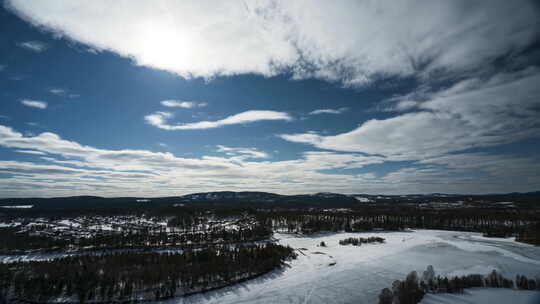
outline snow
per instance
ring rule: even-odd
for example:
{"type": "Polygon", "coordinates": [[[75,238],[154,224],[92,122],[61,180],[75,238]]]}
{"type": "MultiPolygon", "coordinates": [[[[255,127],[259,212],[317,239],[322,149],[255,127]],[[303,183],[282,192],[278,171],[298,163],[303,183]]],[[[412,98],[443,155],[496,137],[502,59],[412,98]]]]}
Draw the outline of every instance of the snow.
{"type": "Polygon", "coordinates": [[[4,206],[0,206],[0,208],[11,209],[26,209],[33,208],[33,205],[2,205],[4,206]]]}
{"type": "Polygon", "coordinates": [[[353,197],[360,202],[366,203],[373,202],[373,201],[366,197],[358,196],[353,197]]]}
{"type": "Polygon", "coordinates": [[[4,222],[0,222],[0,228],[17,227],[21,225],[21,223],[19,222],[10,222],[8,223],[4,222]]]}
{"type": "Polygon", "coordinates": [[[464,294],[427,294],[420,303],[423,304],[486,304],[504,303],[521,304],[536,304],[540,303],[540,291],[530,291],[506,289],[484,288],[474,288],[465,290],[464,294]]]}
{"type": "MultiPolygon", "coordinates": [[[[423,273],[428,265],[433,265],[437,275],[483,273],[488,269],[496,269],[506,277],[513,278],[519,273],[531,277],[540,276],[540,248],[507,240],[495,240],[483,237],[478,233],[428,230],[420,230],[412,232],[335,233],[311,235],[274,234],[280,243],[295,248],[299,258],[288,263],[288,266],[259,278],[221,289],[187,297],[168,300],[166,304],[195,303],[207,304],[214,303],[316,303],[377,303],[381,288],[390,287],[395,279],[404,279],[407,273],[413,270],[423,273]],[[337,242],[345,237],[360,237],[379,236],[387,239],[385,244],[364,244],[360,246],[341,246],[337,242]],[[318,246],[322,240],[328,247],[318,246]]],[[[516,304],[520,302],[495,302],[490,303],[511,303],[516,304]]]]}
{"type": "Polygon", "coordinates": [[[477,274],[486,275],[490,274],[493,270],[500,272],[500,269],[497,268],[497,266],[491,265],[477,265],[470,267],[456,270],[446,274],[447,277],[461,276],[465,276],[469,274],[477,274]]]}
{"type": "MultiPolygon", "coordinates": [[[[418,230],[406,232],[327,233],[314,235],[274,234],[279,243],[293,247],[298,254],[298,258],[289,262],[287,266],[258,278],[217,290],[182,298],[177,298],[165,301],[166,304],[257,303],[309,303],[313,304],[326,303],[377,303],[378,295],[383,287],[391,287],[392,282],[397,279],[404,279],[407,273],[414,270],[422,274],[428,265],[433,265],[436,275],[463,275],[477,273],[486,274],[495,269],[507,278],[514,278],[516,274],[523,274],[530,278],[540,277],[540,247],[519,243],[512,239],[485,238],[479,233],[427,230],[418,230]],[[387,239],[383,244],[372,243],[359,246],[343,246],[338,244],[339,240],[349,237],[369,237],[378,236],[387,239]],[[325,242],[326,247],[320,247],[321,240],[325,242]]],[[[490,300],[490,304],[503,303],[519,304],[521,297],[527,298],[527,291],[481,289],[468,291],[468,295],[430,295],[423,304],[444,303],[457,299],[458,303],[477,303],[474,296],[490,297],[492,293],[497,301],[490,300]],[[506,293],[517,294],[510,300],[503,300],[506,293]],[[472,300],[465,296],[472,296],[472,300]]],[[[0,256],[0,261],[7,263],[18,259],[31,260],[59,257],[58,254],[11,256],[0,256]]]]}
{"type": "Polygon", "coordinates": [[[81,224],[72,220],[66,219],[58,221],[58,224],[64,225],[69,227],[73,227],[77,228],[81,226],[81,224]]]}

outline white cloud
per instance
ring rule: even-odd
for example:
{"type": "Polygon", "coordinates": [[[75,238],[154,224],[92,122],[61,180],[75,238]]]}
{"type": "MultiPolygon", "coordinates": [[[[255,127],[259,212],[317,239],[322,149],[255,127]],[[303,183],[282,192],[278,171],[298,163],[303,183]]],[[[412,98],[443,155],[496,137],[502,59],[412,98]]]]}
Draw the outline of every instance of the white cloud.
{"type": "Polygon", "coordinates": [[[207,103],[203,102],[186,101],[174,100],[165,100],[160,102],[163,106],[170,107],[191,108],[199,107],[203,107],[207,106],[207,103]]]}
{"type": "Polygon", "coordinates": [[[330,114],[339,114],[343,113],[349,109],[345,107],[341,107],[343,108],[335,109],[318,109],[310,112],[309,115],[330,114]]]}
{"type": "Polygon", "coordinates": [[[19,43],[18,42],[18,46],[26,49],[31,51],[39,53],[44,51],[48,48],[47,44],[44,43],[40,41],[28,41],[19,43]]]}
{"type": "Polygon", "coordinates": [[[149,124],[160,127],[166,125],[166,120],[173,117],[175,115],[171,114],[173,113],[160,111],[146,116],[144,118],[149,124]]]}
{"type": "Polygon", "coordinates": [[[500,74],[487,79],[471,79],[460,82],[449,88],[429,95],[427,100],[415,101],[415,111],[386,119],[372,119],[365,122],[350,132],[329,136],[325,136],[314,133],[292,134],[280,135],[285,140],[313,145],[320,148],[341,151],[348,151],[382,155],[394,160],[418,160],[476,147],[486,147],[508,143],[540,134],[540,126],[538,120],[540,105],[540,72],[532,69],[526,71],[509,74],[500,74]]]}
{"type": "Polygon", "coordinates": [[[242,148],[221,146],[217,149],[227,157],[180,158],[170,153],[154,152],[143,150],[113,150],[99,149],[63,139],[52,133],[43,133],[36,136],[27,137],[6,126],[0,126],[0,146],[12,149],[21,149],[47,153],[51,157],[42,157],[48,164],[12,161],[0,161],[0,171],[14,176],[0,180],[0,196],[27,194],[56,195],[75,193],[98,193],[104,195],[120,195],[128,193],[152,193],[152,195],[169,195],[199,191],[230,190],[247,190],[251,189],[289,193],[316,192],[325,189],[342,189],[352,184],[357,184],[366,177],[359,175],[329,174],[317,172],[324,169],[357,168],[382,161],[380,157],[370,157],[353,154],[342,154],[326,152],[306,152],[298,159],[272,162],[267,160],[267,154],[254,148],[242,148]],[[259,161],[248,161],[255,158],[259,161]],[[60,186],[64,189],[55,189],[60,186]]]}
{"type": "Polygon", "coordinates": [[[42,109],[46,109],[48,105],[47,102],[35,100],[26,99],[22,99],[21,102],[22,104],[26,106],[31,107],[42,109]]]}
{"type": "Polygon", "coordinates": [[[472,193],[510,191],[529,191],[537,189],[540,178],[537,174],[540,164],[537,157],[494,156],[480,153],[456,154],[426,159],[413,167],[400,169],[378,178],[373,172],[352,173],[347,169],[359,169],[366,170],[366,166],[384,163],[388,158],[381,156],[371,156],[355,153],[321,152],[306,152],[296,159],[271,161],[264,152],[254,148],[243,148],[223,146],[216,147],[225,157],[203,156],[199,158],[189,158],[177,157],[171,153],[155,152],[144,150],[116,150],[100,149],[64,139],[53,133],[43,133],[36,136],[26,136],[8,127],[0,125],[0,146],[10,149],[47,153],[40,163],[17,161],[0,161],[0,172],[8,175],[0,180],[0,197],[19,196],[52,196],[86,194],[110,196],[126,195],[143,196],[177,195],[202,191],[237,190],[271,191],[281,193],[310,193],[324,191],[351,193],[467,192],[472,193]]]}
{"type": "Polygon", "coordinates": [[[7,7],[32,24],[88,45],[94,50],[109,50],[134,60],[137,64],[171,71],[188,78],[253,73],[270,76],[291,70],[295,78],[315,77],[354,86],[364,84],[377,77],[398,76],[426,76],[433,72],[455,72],[488,68],[492,60],[510,53],[517,54],[532,43],[540,31],[539,10],[532,0],[511,1],[501,0],[471,2],[466,0],[448,1],[342,1],[227,1],[217,3],[213,1],[132,1],[128,3],[104,1],[57,1],[10,0],[5,3],[7,7]]]}
{"type": "Polygon", "coordinates": [[[290,115],[284,112],[269,111],[261,110],[251,110],[229,116],[223,119],[215,121],[203,121],[173,125],[167,124],[167,120],[173,117],[173,114],[169,112],[158,112],[145,116],[145,120],[150,124],[159,128],[167,130],[186,130],[205,129],[216,128],[228,125],[252,123],[257,121],[274,120],[284,120],[288,121],[293,119],[290,115]]]}
{"type": "Polygon", "coordinates": [[[271,157],[266,153],[261,151],[259,151],[255,148],[228,147],[223,145],[218,145],[217,148],[217,152],[221,152],[224,153],[229,156],[235,156],[240,160],[252,158],[267,158],[271,157]]]}
{"type": "Polygon", "coordinates": [[[66,92],[66,90],[61,88],[53,88],[49,90],[49,92],[55,95],[64,95],[66,92]]]}
{"type": "Polygon", "coordinates": [[[46,155],[46,153],[40,151],[28,150],[15,150],[14,152],[27,154],[40,155],[46,155]]]}

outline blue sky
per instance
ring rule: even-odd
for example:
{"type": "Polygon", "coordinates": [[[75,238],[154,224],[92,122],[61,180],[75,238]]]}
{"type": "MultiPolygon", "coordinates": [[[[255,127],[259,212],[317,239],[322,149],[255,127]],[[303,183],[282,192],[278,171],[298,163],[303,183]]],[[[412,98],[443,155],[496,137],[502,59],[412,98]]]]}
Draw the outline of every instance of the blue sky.
{"type": "Polygon", "coordinates": [[[325,191],[348,193],[483,193],[540,190],[540,122],[540,68],[540,13],[538,5],[530,1],[412,1],[405,3],[352,1],[333,4],[327,2],[229,1],[225,3],[158,1],[155,6],[143,1],[119,1],[112,4],[105,1],[38,1],[15,0],[3,2],[0,12],[0,197],[83,195],[136,196],[178,195],[201,191],[236,190],[306,193],[325,191]]]}

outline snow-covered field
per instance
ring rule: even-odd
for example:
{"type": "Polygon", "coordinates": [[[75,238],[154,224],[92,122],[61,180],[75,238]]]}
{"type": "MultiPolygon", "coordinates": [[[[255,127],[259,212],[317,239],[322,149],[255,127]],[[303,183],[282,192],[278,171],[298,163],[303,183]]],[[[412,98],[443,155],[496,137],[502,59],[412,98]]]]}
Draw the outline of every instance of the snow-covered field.
{"type": "MultiPolygon", "coordinates": [[[[298,250],[298,258],[290,263],[289,267],[253,280],[222,289],[188,297],[169,300],[165,303],[253,303],[377,303],[378,295],[382,288],[389,287],[395,279],[404,279],[406,274],[413,270],[422,271],[429,265],[433,265],[437,274],[443,275],[480,273],[486,274],[497,268],[505,277],[512,278],[518,273],[531,277],[540,277],[540,248],[506,239],[495,239],[485,238],[477,233],[424,230],[411,232],[343,233],[312,235],[308,236],[279,234],[274,235],[281,244],[288,245],[298,250]],[[358,237],[379,236],[386,239],[386,244],[364,244],[359,247],[338,245],[338,241],[347,237],[358,237]],[[322,240],[328,247],[318,246],[322,240]]],[[[473,300],[468,301],[465,294],[461,303],[477,303],[473,300]]],[[[440,302],[436,298],[429,303],[454,303],[450,301],[440,302]]],[[[533,292],[531,297],[540,296],[540,292],[533,292]]],[[[477,291],[483,294],[492,291],[477,291]]],[[[508,303],[491,301],[490,303],[508,303]]],[[[518,294],[523,291],[513,291],[518,294]]]]}

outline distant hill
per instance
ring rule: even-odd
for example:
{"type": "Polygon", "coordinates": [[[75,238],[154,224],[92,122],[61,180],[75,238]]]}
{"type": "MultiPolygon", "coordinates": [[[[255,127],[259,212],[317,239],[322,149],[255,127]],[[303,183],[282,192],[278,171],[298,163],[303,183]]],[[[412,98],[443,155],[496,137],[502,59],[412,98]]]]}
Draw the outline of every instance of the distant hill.
{"type": "Polygon", "coordinates": [[[449,201],[467,199],[494,201],[514,201],[535,204],[540,200],[540,192],[477,195],[436,193],[430,194],[388,195],[356,194],[348,195],[324,192],[313,194],[291,195],[283,195],[266,192],[247,192],[221,191],[217,192],[208,192],[196,193],[180,196],[150,198],[146,197],[118,197],[110,198],[94,196],[81,196],[46,198],[16,198],[0,199],[0,206],[18,206],[31,205],[35,208],[44,209],[61,209],[140,208],[178,206],[228,206],[251,207],[284,207],[288,208],[295,207],[304,208],[308,207],[327,208],[346,208],[360,206],[369,203],[375,204],[381,203],[418,202],[437,200],[437,201],[449,201]]]}

